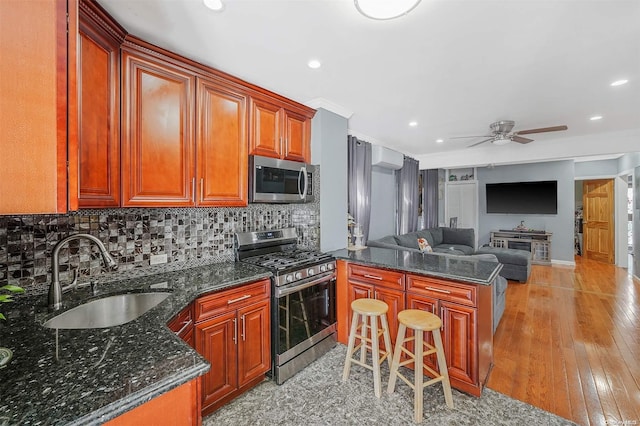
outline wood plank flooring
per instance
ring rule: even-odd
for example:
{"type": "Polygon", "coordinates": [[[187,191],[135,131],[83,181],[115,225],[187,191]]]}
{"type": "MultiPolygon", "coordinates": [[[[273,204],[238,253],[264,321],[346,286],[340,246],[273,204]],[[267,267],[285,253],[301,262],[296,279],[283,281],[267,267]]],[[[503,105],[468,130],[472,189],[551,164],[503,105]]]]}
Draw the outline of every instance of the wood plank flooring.
{"type": "Polygon", "coordinates": [[[528,283],[509,282],[506,297],[506,309],[494,338],[494,366],[487,387],[586,426],[599,425],[640,425],[640,281],[631,277],[625,269],[576,257],[576,267],[534,265],[528,283]]]}

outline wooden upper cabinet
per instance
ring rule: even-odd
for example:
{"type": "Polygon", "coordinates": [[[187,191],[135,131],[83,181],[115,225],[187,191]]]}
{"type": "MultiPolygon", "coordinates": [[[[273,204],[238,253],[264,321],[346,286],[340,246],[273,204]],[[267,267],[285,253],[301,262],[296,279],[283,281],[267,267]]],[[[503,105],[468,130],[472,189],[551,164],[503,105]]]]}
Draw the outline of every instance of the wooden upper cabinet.
{"type": "Polygon", "coordinates": [[[197,150],[196,154],[197,168],[197,206],[247,206],[247,180],[248,166],[247,143],[247,97],[219,83],[200,78],[198,78],[197,89],[198,99],[197,150]]]}
{"type": "Polygon", "coordinates": [[[194,103],[195,75],[172,64],[136,51],[122,48],[122,112],[123,120],[122,143],[122,174],[123,206],[192,206],[195,189],[194,166],[194,103]]]}
{"type": "Polygon", "coordinates": [[[82,1],[79,5],[79,25],[77,41],[78,152],[78,206],[82,208],[99,207],[116,207],[120,205],[120,73],[120,44],[125,34],[95,3],[82,1]]]}
{"type": "Polygon", "coordinates": [[[250,154],[303,162],[310,162],[310,152],[311,120],[315,111],[310,109],[298,112],[289,109],[286,104],[275,99],[252,98],[250,109],[250,154]]]}
{"type": "Polygon", "coordinates": [[[304,116],[286,110],[284,114],[285,129],[283,158],[289,160],[306,162],[310,162],[310,152],[311,120],[304,116]]]}
{"type": "Polygon", "coordinates": [[[273,104],[259,99],[251,98],[251,125],[250,154],[277,158],[281,158],[282,144],[282,109],[279,105],[273,104]]]}

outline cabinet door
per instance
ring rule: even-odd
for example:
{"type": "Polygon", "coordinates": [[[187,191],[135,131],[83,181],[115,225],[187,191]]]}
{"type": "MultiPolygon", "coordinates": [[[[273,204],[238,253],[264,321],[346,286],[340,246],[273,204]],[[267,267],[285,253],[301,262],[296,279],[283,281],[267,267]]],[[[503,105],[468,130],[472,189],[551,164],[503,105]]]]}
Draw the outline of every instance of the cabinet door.
{"type": "Polygon", "coordinates": [[[280,106],[258,99],[251,99],[250,124],[250,154],[276,158],[280,158],[281,154],[282,136],[282,111],[280,106]]]}
{"type": "Polygon", "coordinates": [[[201,206],[247,206],[247,170],[248,166],[246,124],[246,97],[220,85],[200,78],[197,85],[198,98],[197,179],[198,187],[197,204],[201,206]]]}
{"type": "Polygon", "coordinates": [[[444,325],[443,342],[446,360],[450,377],[472,384],[476,383],[478,363],[476,351],[477,345],[477,309],[447,302],[440,302],[441,317],[444,325]]]}
{"type": "Polygon", "coordinates": [[[123,50],[122,58],[123,76],[122,89],[123,105],[122,158],[123,206],[193,206],[194,176],[193,104],[194,76],[179,68],[152,58],[147,58],[134,52],[123,50]]]}
{"type": "Polygon", "coordinates": [[[82,208],[95,207],[116,207],[120,205],[120,125],[119,42],[102,29],[81,9],[79,24],[78,45],[78,73],[77,77],[78,99],[78,206],[82,208]]]}
{"type": "Polygon", "coordinates": [[[285,110],[284,115],[285,130],[284,141],[284,151],[283,155],[284,159],[288,160],[306,162],[310,162],[310,137],[311,121],[304,116],[290,112],[285,110]]]}
{"type": "Polygon", "coordinates": [[[348,281],[348,301],[347,336],[349,335],[351,328],[353,313],[351,307],[351,303],[355,300],[362,298],[370,298],[374,297],[374,286],[366,284],[348,281]]]}
{"type": "Polygon", "coordinates": [[[396,340],[399,323],[397,317],[399,312],[405,309],[405,295],[403,291],[388,289],[381,287],[375,287],[375,299],[385,302],[389,307],[387,314],[387,318],[392,344],[395,344],[396,340]]]}
{"type": "Polygon", "coordinates": [[[270,352],[270,321],[269,300],[264,300],[263,302],[238,310],[238,386],[240,387],[257,377],[264,374],[269,370],[271,365],[270,352]]]}
{"type": "MultiPolygon", "coordinates": [[[[437,299],[425,296],[409,294],[407,296],[407,309],[416,309],[430,312],[439,315],[439,302],[437,299]]],[[[434,370],[439,371],[437,367],[437,359],[436,354],[432,354],[425,357],[425,364],[434,370]]],[[[432,333],[424,333],[423,339],[428,344],[433,346],[434,344],[432,333]]],[[[414,351],[413,342],[409,342],[410,351],[414,351]]],[[[425,368],[424,374],[431,376],[431,375],[425,368]]]]}
{"type": "Polygon", "coordinates": [[[234,310],[196,325],[196,334],[195,339],[196,351],[211,363],[211,368],[202,378],[202,408],[204,409],[218,400],[237,389],[237,326],[236,311],[234,310]]]}

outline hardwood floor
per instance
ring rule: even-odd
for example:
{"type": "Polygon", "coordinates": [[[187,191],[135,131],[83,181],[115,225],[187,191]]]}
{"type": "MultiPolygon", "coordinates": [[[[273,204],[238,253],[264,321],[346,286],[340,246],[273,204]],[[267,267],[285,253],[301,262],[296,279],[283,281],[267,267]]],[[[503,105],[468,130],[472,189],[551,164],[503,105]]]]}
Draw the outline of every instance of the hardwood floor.
{"type": "Polygon", "coordinates": [[[597,425],[640,425],[640,281],[631,277],[625,269],[576,257],[576,267],[534,265],[528,282],[524,284],[509,281],[506,297],[506,310],[494,338],[494,366],[487,387],[586,426],[597,425]]]}

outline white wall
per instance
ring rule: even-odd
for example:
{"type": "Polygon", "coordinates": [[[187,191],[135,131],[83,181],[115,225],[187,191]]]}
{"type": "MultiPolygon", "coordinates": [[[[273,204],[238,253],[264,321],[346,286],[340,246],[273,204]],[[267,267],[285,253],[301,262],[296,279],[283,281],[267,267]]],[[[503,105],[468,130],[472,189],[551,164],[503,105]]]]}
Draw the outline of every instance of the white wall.
{"type": "Polygon", "coordinates": [[[319,108],[312,121],[311,150],[311,163],[320,166],[320,250],[325,251],[335,250],[346,247],[347,237],[347,119],[335,113],[319,108]]]}
{"type": "Polygon", "coordinates": [[[476,169],[479,183],[479,221],[478,244],[481,245],[489,242],[491,230],[511,229],[523,222],[528,228],[544,230],[553,233],[552,240],[552,260],[564,263],[574,263],[574,162],[569,160],[551,162],[502,166],[497,166],[491,169],[483,167],[476,169]],[[533,181],[539,180],[556,180],[558,184],[558,213],[554,215],[491,214],[486,213],[486,183],[533,181]]]}
{"type": "Polygon", "coordinates": [[[372,170],[371,216],[370,221],[369,239],[377,239],[388,235],[395,234],[396,212],[396,194],[395,171],[374,166],[372,170]]]}

